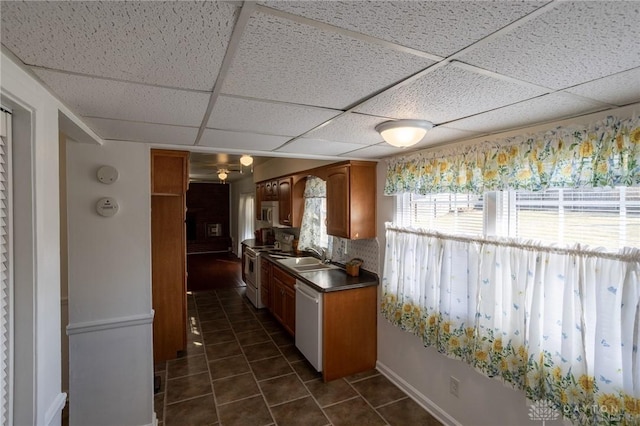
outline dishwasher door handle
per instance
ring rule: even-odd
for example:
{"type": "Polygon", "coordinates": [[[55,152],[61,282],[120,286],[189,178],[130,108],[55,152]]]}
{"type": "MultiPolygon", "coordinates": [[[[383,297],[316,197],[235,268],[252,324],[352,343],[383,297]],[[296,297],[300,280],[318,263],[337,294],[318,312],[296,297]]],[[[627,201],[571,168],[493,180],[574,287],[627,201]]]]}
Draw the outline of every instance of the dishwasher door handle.
{"type": "Polygon", "coordinates": [[[304,287],[298,284],[293,285],[297,291],[303,296],[310,300],[314,301],[317,305],[319,302],[319,298],[316,296],[308,293],[304,287]]]}

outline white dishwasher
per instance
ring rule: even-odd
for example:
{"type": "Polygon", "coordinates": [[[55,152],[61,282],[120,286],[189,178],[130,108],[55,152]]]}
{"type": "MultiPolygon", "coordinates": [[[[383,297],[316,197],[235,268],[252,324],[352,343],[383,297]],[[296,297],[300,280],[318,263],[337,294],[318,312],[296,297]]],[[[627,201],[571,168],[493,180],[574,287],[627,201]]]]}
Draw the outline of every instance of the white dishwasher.
{"type": "Polygon", "coordinates": [[[296,346],[317,371],[322,371],[322,350],[323,328],[322,323],[323,301],[322,293],[315,290],[310,286],[299,280],[296,280],[295,288],[296,292],[295,333],[295,342],[296,346]]]}

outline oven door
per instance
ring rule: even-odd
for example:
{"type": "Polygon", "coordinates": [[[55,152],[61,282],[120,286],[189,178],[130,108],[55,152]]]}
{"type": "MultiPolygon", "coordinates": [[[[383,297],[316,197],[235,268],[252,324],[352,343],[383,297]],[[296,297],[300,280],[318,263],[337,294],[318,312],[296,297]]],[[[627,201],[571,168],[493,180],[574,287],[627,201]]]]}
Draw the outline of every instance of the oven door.
{"type": "Polygon", "coordinates": [[[258,255],[252,250],[247,250],[245,257],[245,265],[246,295],[252,304],[257,308],[261,307],[260,305],[259,280],[258,274],[260,273],[259,268],[258,255]]]}

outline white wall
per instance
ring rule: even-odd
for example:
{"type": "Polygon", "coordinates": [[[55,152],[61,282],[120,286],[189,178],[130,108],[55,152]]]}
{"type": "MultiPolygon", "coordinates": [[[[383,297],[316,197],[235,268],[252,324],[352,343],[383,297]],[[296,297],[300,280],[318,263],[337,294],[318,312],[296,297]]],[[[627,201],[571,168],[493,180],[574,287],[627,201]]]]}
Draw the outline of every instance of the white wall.
{"type": "Polygon", "coordinates": [[[148,145],[109,141],[100,146],[69,142],[67,146],[67,193],[69,281],[70,397],[70,421],[72,425],[140,425],[153,423],[153,370],[150,249],[150,151],[148,145]],[[95,210],[96,202],[103,197],[114,197],[120,206],[116,216],[108,218],[100,217],[95,210]],[[119,170],[119,179],[111,185],[100,184],[95,173],[103,164],[112,166],[119,170]]]}
{"type": "Polygon", "coordinates": [[[14,109],[14,185],[15,279],[15,366],[14,423],[20,425],[59,425],[66,395],[61,391],[60,271],[58,129],[59,111],[63,111],[78,126],[91,135],[96,136],[33,78],[16,64],[3,51],[0,61],[0,88],[2,103],[14,109]]]}
{"type": "Polygon", "coordinates": [[[259,165],[255,165],[253,174],[254,182],[258,182],[275,177],[287,175],[333,163],[341,160],[316,160],[304,159],[282,158],[274,158],[259,165]]]}
{"type": "MultiPolygon", "coordinates": [[[[378,368],[447,424],[478,425],[494,426],[499,425],[518,425],[529,426],[533,424],[528,415],[528,409],[524,392],[503,385],[501,381],[488,378],[474,370],[464,362],[451,359],[440,354],[432,348],[425,348],[418,338],[394,326],[379,314],[378,319],[378,368]],[[458,398],[448,392],[451,375],[460,381],[458,398]]],[[[377,231],[381,249],[380,256],[380,276],[382,277],[384,250],[386,246],[384,223],[392,221],[395,207],[393,197],[383,195],[387,166],[382,160],[377,167],[378,188],[377,209],[378,220],[377,231]]],[[[625,119],[640,110],[640,103],[605,113],[593,114],[576,119],[562,121],[470,141],[470,143],[497,139],[575,124],[583,125],[600,120],[611,114],[625,119]]],[[[560,419],[554,422],[547,421],[547,425],[563,424],[560,419]]]]}
{"type": "Polygon", "coordinates": [[[231,183],[230,194],[230,232],[232,239],[232,245],[233,251],[239,258],[241,255],[239,247],[241,242],[239,227],[239,203],[240,195],[246,193],[253,193],[255,196],[255,186],[253,177],[247,177],[247,178],[231,183]]]}

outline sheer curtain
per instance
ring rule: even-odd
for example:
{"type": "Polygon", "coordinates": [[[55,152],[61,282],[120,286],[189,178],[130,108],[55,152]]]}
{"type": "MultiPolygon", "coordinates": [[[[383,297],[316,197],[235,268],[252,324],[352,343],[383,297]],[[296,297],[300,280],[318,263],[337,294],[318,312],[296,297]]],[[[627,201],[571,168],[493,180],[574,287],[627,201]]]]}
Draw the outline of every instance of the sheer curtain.
{"type": "Polygon", "coordinates": [[[239,235],[238,244],[238,253],[241,253],[241,242],[246,239],[254,238],[254,217],[255,213],[254,202],[254,195],[251,193],[240,194],[239,203],[239,222],[238,231],[239,235]]]}
{"type": "Polygon", "coordinates": [[[382,313],[390,322],[419,336],[426,346],[433,346],[443,354],[465,361],[487,376],[501,378],[504,382],[524,391],[531,400],[548,402],[566,417],[580,424],[640,424],[640,359],[637,355],[640,311],[640,249],[628,248],[615,254],[582,248],[578,245],[566,248],[546,247],[530,242],[519,242],[509,239],[471,239],[412,229],[399,228],[388,224],[386,234],[387,247],[384,264],[382,313]]]}
{"type": "Polygon", "coordinates": [[[298,248],[300,249],[311,248],[322,248],[327,249],[329,246],[329,239],[326,230],[325,219],[326,221],[326,182],[320,178],[314,177],[308,177],[305,185],[304,200],[304,211],[302,217],[298,248]]]}

